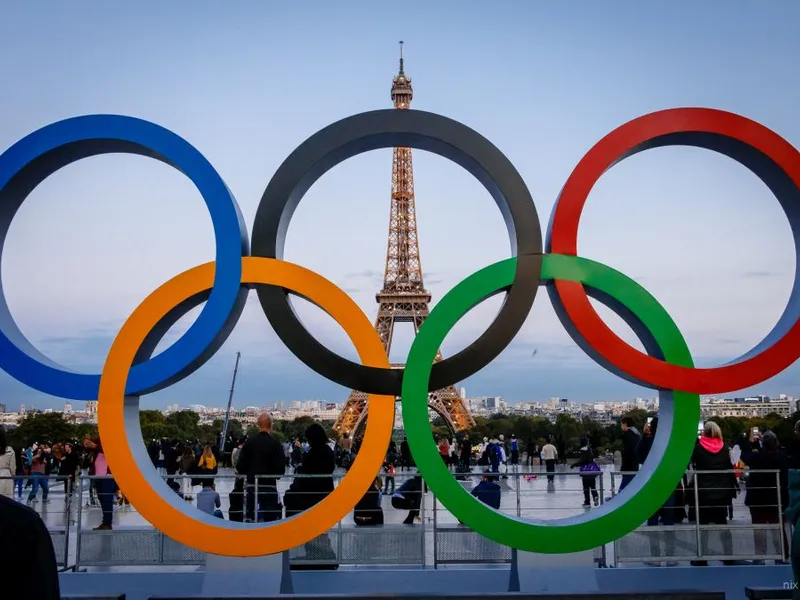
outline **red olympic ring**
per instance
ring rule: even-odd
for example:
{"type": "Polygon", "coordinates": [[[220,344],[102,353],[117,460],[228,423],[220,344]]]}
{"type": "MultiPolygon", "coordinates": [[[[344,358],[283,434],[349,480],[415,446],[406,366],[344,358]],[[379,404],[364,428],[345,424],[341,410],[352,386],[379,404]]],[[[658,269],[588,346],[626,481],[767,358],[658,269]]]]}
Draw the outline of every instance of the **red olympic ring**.
{"type": "MultiPolygon", "coordinates": [[[[655,112],[629,121],[604,137],[582,158],[563,187],[551,220],[548,252],[577,256],[577,237],[579,221],[590,191],[605,171],[626,157],[648,148],[670,145],[693,145],[717,150],[742,163],[735,150],[728,152],[708,143],[680,140],[681,134],[687,135],[717,137],[748,151],[756,151],[783,171],[783,176],[800,189],[800,153],[787,141],[771,130],[745,117],[724,111],[701,108],[679,108],[655,112]]],[[[761,382],[779,373],[800,357],[800,322],[796,321],[776,340],[764,348],[758,347],[733,363],[711,368],[690,368],[670,364],[641,352],[620,339],[602,320],[591,304],[584,287],[579,283],[556,279],[553,297],[560,303],[575,329],[600,357],[641,384],[653,387],[696,393],[718,393],[743,389],[761,382]]]]}

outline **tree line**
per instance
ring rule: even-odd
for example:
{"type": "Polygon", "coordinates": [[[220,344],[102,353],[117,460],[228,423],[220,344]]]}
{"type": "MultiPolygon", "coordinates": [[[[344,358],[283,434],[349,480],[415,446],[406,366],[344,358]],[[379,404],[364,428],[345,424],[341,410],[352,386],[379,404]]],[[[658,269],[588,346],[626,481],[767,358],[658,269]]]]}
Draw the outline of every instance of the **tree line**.
{"type": "MultiPolygon", "coordinates": [[[[559,413],[554,422],[545,417],[496,414],[488,418],[475,417],[476,425],[468,431],[471,439],[476,441],[501,435],[507,440],[514,434],[520,440],[523,452],[527,449],[525,445],[530,441],[541,446],[551,436],[564,439],[568,452],[576,452],[580,443],[580,438],[588,434],[596,452],[621,450],[621,430],[618,424],[604,425],[595,420],[586,418],[580,420],[567,413],[559,413]]],[[[165,414],[156,410],[141,410],[140,419],[143,438],[148,442],[153,439],[198,440],[204,444],[217,444],[223,427],[223,419],[217,419],[209,424],[200,424],[200,417],[196,412],[186,410],[165,414]]],[[[98,435],[94,424],[73,424],[66,421],[61,413],[36,413],[28,414],[17,427],[7,431],[8,443],[14,446],[28,446],[34,442],[47,441],[56,442],[81,439],[98,435]]],[[[730,443],[751,427],[773,431],[784,446],[788,446],[793,438],[794,423],[800,419],[800,413],[795,413],[789,418],[783,418],[776,413],[760,418],[745,419],[733,417],[712,419],[720,425],[725,440],[730,443]]],[[[308,416],[302,416],[290,421],[275,420],[273,434],[281,441],[303,437],[305,430],[315,420],[308,416]]],[[[229,422],[228,432],[234,439],[257,434],[255,425],[246,425],[232,418],[229,422]]],[[[648,418],[657,414],[640,409],[634,409],[624,415],[632,418],[637,429],[641,432],[648,418]]],[[[441,418],[436,418],[431,425],[434,435],[452,436],[441,418]]],[[[335,438],[332,421],[320,422],[330,437],[335,438]]],[[[402,431],[395,431],[395,439],[402,439],[402,431]]]]}
{"type": "MultiPolygon", "coordinates": [[[[200,424],[200,415],[190,410],[177,411],[166,415],[156,410],[141,410],[140,421],[143,439],[148,442],[153,439],[188,440],[193,441],[198,440],[203,444],[218,444],[223,427],[223,419],[215,419],[211,424],[200,424]]],[[[55,443],[82,439],[87,436],[94,437],[98,434],[96,425],[88,423],[74,424],[66,421],[62,413],[49,413],[35,412],[27,415],[16,428],[7,430],[8,444],[17,447],[26,447],[35,442],[49,441],[55,443]]],[[[280,441],[302,436],[309,425],[315,421],[310,417],[305,416],[289,421],[275,420],[273,433],[280,441]]],[[[228,434],[235,439],[256,435],[258,431],[255,425],[246,425],[232,418],[228,425],[228,434]]],[[[321,423],[329,435],[333,437],[333,421],[325,421],[321,423]]]]}
{"type": "MultiPolygon", "coordinates": [[[[476,426],[469,430],[470,439],[481,440],[485,437],[492,438],[502,434],[506,440],[514,433],[521,442],[523,452],[528,449],[524,446],[530,441],[541,446],[551,436],[564,439],[569,454],[577,452],[580,446],[580,439],[588,434],[596,453],[621,450],[622,446],[622,432],[618,423],[604,425],[595,420],[588,418],[578,419],[569,413],[559,413],[554,422],[545,417],[535,416],[516,416],[497,414],[487,418],[475,417],[476,426]]],[[[774,412],[762,418],[715,417],[710,419],[716,422],[722,430],[725,441],[731,443],[752,427],[758,427],[760,431],[772,430],[784,446],[789,446],[793,437],[794,424],[800,419],[800,411],[785,419],[774,412]]],[[[631,417],[636,428],[642,432],[648,417],[655,417],[657,413],[639,409],[634,409],[622,415],[631,417]]],[[[433,421],[434,434],[448,435],[443,419],[438,418],[433,421]]]]}

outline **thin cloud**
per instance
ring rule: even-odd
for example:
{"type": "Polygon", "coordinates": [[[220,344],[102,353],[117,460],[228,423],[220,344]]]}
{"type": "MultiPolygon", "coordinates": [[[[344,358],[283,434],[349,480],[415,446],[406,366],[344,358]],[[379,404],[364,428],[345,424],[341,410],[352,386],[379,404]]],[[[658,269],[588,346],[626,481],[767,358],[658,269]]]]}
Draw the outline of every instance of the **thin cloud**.
{"type": "Polygon", "coordinates": [[[775,272],[764,270],[757,270],[745,272],[742,276],[745,278],[755,279],[760,278],[767,278],[775,276],[776,274],[775,272]]]}
{"type": "Polygon", "coordinates": [[[357,272],[353,272],[345,274],[345,277],[349,279],[364,278],[372,279],[379,278],[383,279],[383,272],[368,269],[361,271],[357,272]]]}

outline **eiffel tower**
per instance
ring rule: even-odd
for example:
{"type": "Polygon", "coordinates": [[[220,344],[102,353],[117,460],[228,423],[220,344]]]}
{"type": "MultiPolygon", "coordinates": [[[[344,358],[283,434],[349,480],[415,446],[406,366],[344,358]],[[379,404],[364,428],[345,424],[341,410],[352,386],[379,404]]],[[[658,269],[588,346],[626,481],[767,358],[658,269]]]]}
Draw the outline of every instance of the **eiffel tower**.
{"type": "MultiPolygon", "coordinates": [[[[375,326],[388,357],[391,347],[395,324],[399,322],[412,322],[415,335],[429,314],[430,295],[424,287],[418,240],[411,149],[406,147],[395,147],[393,153],[390,220],[385,273],[383,286],[376,296],[379,308],[375,326]]],[[[459,431],[474,426],[474,420],[453,385],[429,394],[429,406],[444,419],[451,431],[459,431]]],[[[367,414],[367,394],[353,389],[333,428],[340,435],[348,433],[351,439],[356,436],[364,424],[367,414]]],[[[405,75],[401,41],[399,73],[394,77],[391,92],[391,98],[396,109],[408,111],[413,95],[411,79],[405,75]]],[[[440,350],[434,361],[442,360],[440,350]]],[[[392,365],[393,368],[403,368],[403,365],[392,365]]]]}

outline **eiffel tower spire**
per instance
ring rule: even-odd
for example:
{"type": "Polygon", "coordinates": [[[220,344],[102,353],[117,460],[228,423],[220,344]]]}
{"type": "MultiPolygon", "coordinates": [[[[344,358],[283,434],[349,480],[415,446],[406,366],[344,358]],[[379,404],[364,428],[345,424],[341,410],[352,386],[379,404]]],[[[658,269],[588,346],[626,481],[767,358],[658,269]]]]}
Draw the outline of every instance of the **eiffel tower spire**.
{"type": "MultiPolygon", "coordinates": [[[[383,287],[375,296],[379,306],[375,326],[388,357],[390,352],[395,324],[399,322],[409,322],[413,324],[415,335],[429,314],[430,295],[424,286],[417,228],[413,174],[412,151],[406,147],[395,147],[393,151],[389,230],[383,287]]],[[[429,406],[439,414],[454,432],[474,426],[474,420],[453,385],[431,393],[429,397],[429,406]]],[[[348,433],[352,437],[358,433],[366,417],[367,394],[354,390],[350,394],[343,410],[333,427],[340,434],[348,433]]],[[[400,41],[400,67],[391,87],[391,98],[396,110],[409,110],[413,96],[411,80],[404,72],[403,45],[400,41]]],[[[442,359],[441,352],[437,352],[436,362],[442,359]]],[[[395,369],[404,365],[393,365],[395,369]]]]}

